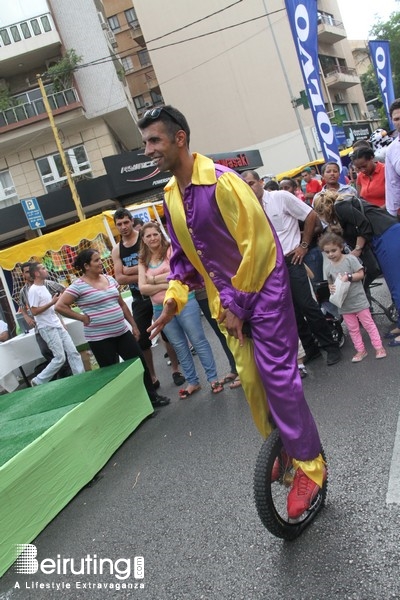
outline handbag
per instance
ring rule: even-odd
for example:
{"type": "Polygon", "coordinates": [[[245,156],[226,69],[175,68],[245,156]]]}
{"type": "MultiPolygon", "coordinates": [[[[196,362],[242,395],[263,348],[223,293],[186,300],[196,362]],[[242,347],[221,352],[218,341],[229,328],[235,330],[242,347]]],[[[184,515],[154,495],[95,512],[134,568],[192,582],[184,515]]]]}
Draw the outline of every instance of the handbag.
{"type": "Polygon", "coordinates": [[[338,275],[334,283],[335,288],[335,292],[329,296],[329,300],[331,303],[340,308],[341,308],[349,291],[350,283],[349,281],[342,281],[341,276],[342,275],[338,275]]]}
{"type": "MultiPolygon", "coordinates": [[[[366,242],[360,256],[360,260],[365,268],[365,274],[368,274],[368,280],[371,282],[382,275],[382,272],[379,264],[372,249],[369,241],[366,242]]],[[[358,197],[352,200],[352,204],[355,209],[360,211],[368,222],[368,217],[366,216],[362,200],[358,197]],[[356,202],[358,206],[354,206],[354,202],[356,202]]],[[[354,220],[354,226],[358,234],[358,228],[354,220]]]]}

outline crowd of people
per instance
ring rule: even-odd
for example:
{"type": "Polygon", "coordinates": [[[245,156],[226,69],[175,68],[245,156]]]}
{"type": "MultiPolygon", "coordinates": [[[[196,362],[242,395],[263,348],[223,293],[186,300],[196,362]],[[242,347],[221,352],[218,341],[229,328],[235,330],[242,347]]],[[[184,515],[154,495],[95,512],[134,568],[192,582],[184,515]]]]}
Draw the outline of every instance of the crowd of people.
{"type": "MultiPolygon", "coordinates": [[[[47,269],[38,262],[22,265],[26,283],[20,294],[21,309],[30,326],[35,326],[42,353],[49,352],[47,367],[32,380],[32,386],[48,382],[65,363],[73,375],[83,370],[82,362],[58,315],[82,321],[86,340],[100,367],[106,367],[121,359],[140,358],[144,369],[144,383],[153,406],[166,406],[171,400],[155,391],[160,385],[153,360],[152,341],[159,334],[172,368],[172,380],[180,389],[177,397],[186,400],[202,388],[193,354],[197,354],[212,394],[219,394],[227,383],[232,387],[242,386],[257,428],[265,438],[277,426],[287,454],[295,466],[295,477],[288,499],[288,517],[296,519],[311,505],[326,476],[318,432],[304,395],[301,378],[308,374],[304,365],[325,353],[328,366],[333,366],[343,358],[316,298],[312,284],[327,278],[333,298],[339,280],[347,285],[347,294],[339,308],[356,351],[352,362],[361,362],[367,355],[359,323],[363,325],[380,360],[387,355],[371,313],[369,285],[379,274],[383,274],[400,315],[400,224],[397,217],[400,206],[400,156],[398,137],[388,148],[385,165],[376,160],[372,146],[366,141],[356,147],[344,182],[338,164],[327,161],[320,176],[313,167],[307,167],[296,177],[266,184],[254,170],[239,174],[189,150],[190,128],[183,114],[174,107],[166,106],[147,111],[139,122],[146,154],[161,170],[173,173],[165,189],[164,214],[169,240],[157,222],[136,223],[128,209],[117,209],[113,218],[121,239],[112,252],[114,276],[105,274],[99,251],[90,248],[78,253],[75,264],[79,277],[65,290],[49,289],[47,269]],[[219,377],[213,353],[202,324],[202,312],[219,339],[229,365],[227,374],[219,377]],[[121,296],[120,286],[129,286],[132,297],[131,311],[121,296]]],[[[400,322],[384,335],[390,346],[400,346],[400,322]]],[[[400,134],[400,99],[391,106],[391,118],[400,134]]]]}

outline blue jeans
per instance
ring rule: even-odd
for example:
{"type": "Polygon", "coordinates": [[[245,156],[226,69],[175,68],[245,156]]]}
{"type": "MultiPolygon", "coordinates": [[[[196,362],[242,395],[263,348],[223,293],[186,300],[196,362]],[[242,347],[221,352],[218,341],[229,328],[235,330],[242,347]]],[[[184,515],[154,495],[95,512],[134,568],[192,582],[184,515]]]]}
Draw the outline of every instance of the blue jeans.
{"type": "Polygon", "coordinates": [[[47,326],[39,329],[40,334],[47,344],[53,354],[52,360],[46,367],[35,379],[39,385],[47,382],[51,380],[53,376],[57,373],[64,364],[67,356],[68,361],[70,365],[72,373],[75,374],[84,372],[84,366],[80,354],[77,350],[68,332],[62,327],[51,327],[47,326]]]}
{"type": "Polygon", "coordinates": [[[313,246],[315,247],[310,248],[304,257],[303,261],[310,269],[314,275],[312,282],[313,286],[317,282],[323,281],[324,278],[323,273],[323,256],[322,252],[318,246],[313,246]]]}
{"type": "MultiPolygon", "coordinates": [[[[192,385],[198,385],[199,381],[192,355],[189,348],[187,337],[195,349],[206,374],[207,380],[211,382],[217,381],[217,372],[215,363],[211,348],[203,330],[199,305],[195,298],[190,298],[181,313],[173,318],[164,328],[165,333],[173,347],[176,353],[184,375],[188,383],[192,385]]],[[[154,317],[158,318],[162,311],[162,306],[154,306],[154,317]]]]}

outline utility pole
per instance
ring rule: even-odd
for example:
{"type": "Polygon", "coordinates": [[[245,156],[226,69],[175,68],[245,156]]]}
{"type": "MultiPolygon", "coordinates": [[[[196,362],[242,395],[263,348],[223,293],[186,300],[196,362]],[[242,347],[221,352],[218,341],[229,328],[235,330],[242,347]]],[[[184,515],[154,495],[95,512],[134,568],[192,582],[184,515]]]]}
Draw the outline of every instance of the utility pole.
{"type": "Polygon", "coordinates": [[[79,196],[75,184],[74,180],[71,174],[69,166],[67,162],[65,154],[59,135],[58,130],[55,124],[54,118],[41,77],[40,75],[36,75],[37,79],[42,96],[45,108],[48,115],[52,130],[66,176],[67,176],[67,180],[76,209],[78,216],[81,221],[86,218],[82,208],[79,196]]]}
{"type": "Polygon", "coordinates": [[[307,138],[296,101],[296,99],[293,93],[291,86],[281,54],[279,48],[278,44],[270,18],[266,4],[266,0],[263,0],[264,7],[272,37],[278,57],[280,64],[282,73],[283,73],[288,91],[290,96],[291,101],[302,137],[308,156],[310,163],[314,160],[311,150],[309,146],[307,138]]]}

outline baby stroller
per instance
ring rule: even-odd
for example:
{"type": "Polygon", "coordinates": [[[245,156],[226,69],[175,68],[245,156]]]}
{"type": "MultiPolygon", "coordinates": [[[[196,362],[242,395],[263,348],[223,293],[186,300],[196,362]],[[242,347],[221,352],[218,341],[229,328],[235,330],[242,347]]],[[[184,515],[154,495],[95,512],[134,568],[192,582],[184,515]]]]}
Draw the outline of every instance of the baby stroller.
{"type": "Polygon", "coordinates": [[[321,281],[314,284],[314,290],[317,301],[331,330],[332,337],[335,342],[337,342],[340,348],[342,347],[345,341],[345,336],[342,326],[343,318],[338,312],[335,306],[331,303],[329,301],[330,294],[328,281],[321,281]]]}

